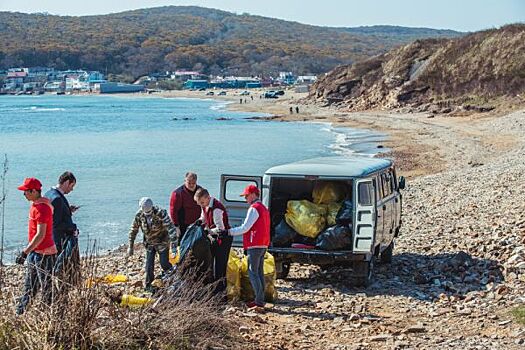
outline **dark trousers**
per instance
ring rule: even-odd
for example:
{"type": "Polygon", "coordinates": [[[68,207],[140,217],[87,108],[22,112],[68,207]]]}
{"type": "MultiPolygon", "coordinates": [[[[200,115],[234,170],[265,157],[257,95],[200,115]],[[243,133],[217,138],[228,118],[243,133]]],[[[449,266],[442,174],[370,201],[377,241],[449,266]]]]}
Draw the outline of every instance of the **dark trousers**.
{"type": "Polygon", "coordinates": [[[146,287],[150,286],[154,279],[154,275],[155,259],[156,253],[158,253],[159,257],[160,264],[164,272],[166,272],[172,269],[172,265],[169,261],[169,247],[160,247],[151,245],[146,247],[146,262],[145,266],[146,274],[146,279],[145,283],[146,287]]]}
{"type": "Polygon", "coordinates": [[[60,277],[61,280],[71,284],[75,284],[80,281],[80,256],[78,242],[78,237],[71,235],[67,235],[61,242],[62,249],[58,254],[54,268],[55,275],[60,277]]]}
{"type": "Polygon", "coordinates": [[[52,300],[52,275],[55,262],[55,255],[43,255],[32,251],[28,256],[26,261],[27,265],[24,286],[24,293],[20,298],[17,307],[17,313],[22,314],[26,309],[31,299],[35,297],[40,288],[42,291],[42,299],[46,304],[50,304],[52,300]]]}
{"type": "Polygon", "coordinates": [[[217,284],[215,291],[218,293],[224,292],[226,289],[226,273],[229,255],[233,239],[233,237],[226,237],[220,239],[220,245],[218,241],[217,241],[212,244],[211,249],[212,259],[213,279],[217,284]]]}

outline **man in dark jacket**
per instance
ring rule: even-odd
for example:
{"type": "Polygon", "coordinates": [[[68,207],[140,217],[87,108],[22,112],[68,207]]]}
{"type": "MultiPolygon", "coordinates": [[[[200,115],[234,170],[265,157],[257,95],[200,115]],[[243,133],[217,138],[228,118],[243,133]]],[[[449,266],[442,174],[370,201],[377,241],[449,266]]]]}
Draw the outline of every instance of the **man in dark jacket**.
{"type": "Polygon", "coordinates": [[[170,217],[176,228],[179,244],[188,226],[194,223],[201,216],[201,207],[195,202],[194,197],[196,192],[201,186],[197,185],[197,174],[188,171],[185,176],[184,184],[173,191],[170,200],[170,217]]]}
{"type": "Polygon", "coordinates": [[[70,204],[65,196],[74,190],[76,183],[76,179],[72,172],[66,171],[58,178],[58,184],[45,193],[45,197],[49,199],[53,207],[53,239],[57,247],[58,255],[54,270],[56,274],[71,283],[77,283],[80,279],[80,260],[78,242],[78,230],[72,219],[72,214],[79,208],[70,204]]]}

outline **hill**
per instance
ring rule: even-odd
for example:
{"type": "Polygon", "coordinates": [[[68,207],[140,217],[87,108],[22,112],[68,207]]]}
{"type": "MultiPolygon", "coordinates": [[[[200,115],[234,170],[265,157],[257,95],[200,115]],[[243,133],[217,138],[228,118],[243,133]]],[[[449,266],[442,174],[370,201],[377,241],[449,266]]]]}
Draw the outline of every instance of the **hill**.
{"type": "Polygon", "coordinates": [[[381,55],[350,65],[337,67],[327,74],[314,85],[309,98],[322,103],[338,103],[343,108],[350,110],[383,109],[397,108],[407,106],[416,107],[422,111],[428,110],[447,113],[459,106],[464,109],[486,110],[492,108],[490,102],[501,97],[514,97],[525,92],[525,24],[515,24],[496,29],[478,32],[454,39],[431,39],[419,40],[381,55]]]}
{"type": "Polygon", "coordinates": [[[286,70],[301,74],[325,72],[338,65],[352,63],[384,52],[396,45],[409,42],[415,37],[442,36],[443,32],[430,29],[420,32],[408,28],[404,29],[413,34],[408,37],[383,27],[382,35],[370,34],[363,30],[354,32],[338,28],[319,27],[281,20],[245,14],[239,15],[223,11],[198,7],[170,6],[103,15],[78,17],[0,12],[0,69],[15,66],[48,66],[60,69],[79,68],[91,69],[137,77],[147,73],[180,68],[198,69],[211,74],[268,74],[286,70]]]}

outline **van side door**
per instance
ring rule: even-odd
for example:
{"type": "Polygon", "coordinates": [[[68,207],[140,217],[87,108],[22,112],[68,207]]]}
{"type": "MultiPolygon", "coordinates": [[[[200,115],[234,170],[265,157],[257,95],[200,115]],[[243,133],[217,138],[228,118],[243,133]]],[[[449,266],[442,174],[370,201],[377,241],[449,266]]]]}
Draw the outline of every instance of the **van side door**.
{"type": "MultiPolygon", "coordinates": [[[[257,186],[261,192],[261,201],[263,196],[262,185],[262,176],[226,175],[221,175],[220,192],[220,200],[227,210],[230,227],[240,226],[245,219],[247,211],[250,206],[240,195],[243,191],[245,187],[252,184],[257,186]]],[[[242,247],[242,236],[234,236],[233,246],[238,247],[242,247]]]]}

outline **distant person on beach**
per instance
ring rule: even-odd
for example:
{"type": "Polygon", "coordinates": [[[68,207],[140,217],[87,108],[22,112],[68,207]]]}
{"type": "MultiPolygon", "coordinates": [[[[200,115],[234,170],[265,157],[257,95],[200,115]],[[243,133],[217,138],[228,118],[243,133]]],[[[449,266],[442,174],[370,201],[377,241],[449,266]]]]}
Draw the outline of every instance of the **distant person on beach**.
{"type": "Polygon", "coordinates": [[[25,275],[24,292],[18,303],[16,311],[17,314],[23,314],[32,298],[35,297],[40,288],[42,291],[42,298],[45,304],[50,304],[52,301],[52,276],[57,249],[53,240],[52,229],[53,231],[53,207],[47,198],[41,196],[41,192],[42,184],[37,178],[26,178],[23,183],[18,189],[24,192],[25,198],[32,203],[29,211],[28,238],[29,243],[16,258],[16,263],[22,266],[27,258],[27,267],[25,275]]]}
{"type": "Polygon", "coordinates": [[[295,108],[297,114],[299,114],[299,108],[297,105],[295,108]]]}
{"type": "Polygon", "coordinates": [[[45,193],[44,197],[48,198],[53,207],[53,239],[57,248],[58,255],[54,269],[54,274],[69,283],[74,284],[80,281],[80,258],[78,242],[78,236],[79,232],[75,223],[73,223],[72,216],[79,207],[70,204],[65,196],[73,191],[77,182],[76,178],[72,172],[66,171],[58,178],[58,184],[45,193]]]}
{"type": "MultiPolygon", "coordinates": [[[[247,251],[248,261],[248,271],[250,282],[255,293],[255,300],[247,303],[248,308],[255,308],[255,312],[264,310],[264,274],[263,267],[265,254],[270,243],[270,217],[268,209],[264,206],[260,200],[260,190],[254,185],[248,185],[241,195],[250,205],[243,223],[241,226],[235,227],[227,230],[228,235],[232,236],[243,235],[243,249],[247,251]]],[[[213,228],[211,232],[222,235],[222,231],[218,228],[213,228]]]]}
{"type": "Polygon", "coordinates": [[[152,291],[152,284],[154,277],[155,258],[158,253],[161,267],[165,273],[171,270],[172,266],[169,260],[169,252],[170,242],[174,251],[176,251],[176,228],[170,219],[166,210],[154,205],[150,198],[144,197],[139,200],[139,208],[132,223],[129,233],[128,257],[134,255],[134,245],[139,229],[143,232],[143,240],[146,251],[146,257],[145,268],[146,272],[145,287],[146,291],[152,291]]]}
{"type": "Polygon", "coordinates": [[[181,241],[188,226],[194,223],[200,216],[201,212],[201,208],[194,200],[195,193],[200,187],[197,183],[197,174],[188,171],[185,176],[184,184],[179,187],[172,192],[170,200],[170,217],[177,229],[177,245],[181,241]]]}
{"type": "Polygon", "coordinates": [[[240,99],[240,104],[244,103],[243,102],[243,99],[241,97],[240,99]]]}
{"type": "Polygon", "coordinates": [[[293,114],[293,107],[290,106],[289,109],[290,114],[293,114]]]}
{"type": "MultiPolygon", "coordinates": [[[[228,215],[224,206],[219,200],[210,196],[209,192],[205,188],[201,188],[196,191],[194,199],[199,204],[202,209],[200,220],[202,221],[205,228],[209,230],[216,229],[223,232],[229,229],[228,215]]],[[[231,236],[225,236],[213,240],[211,245],[212,261],[213,277],[214,281],[218,282],[216,289],[216,293],[224,293],[226,289],[226,282],[225,278],[229,255],[233,239],[231,236]]],[[[226,297],[225,293],[224,298],[226,297]]]]}

